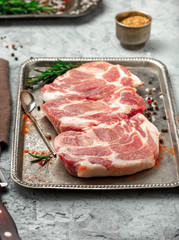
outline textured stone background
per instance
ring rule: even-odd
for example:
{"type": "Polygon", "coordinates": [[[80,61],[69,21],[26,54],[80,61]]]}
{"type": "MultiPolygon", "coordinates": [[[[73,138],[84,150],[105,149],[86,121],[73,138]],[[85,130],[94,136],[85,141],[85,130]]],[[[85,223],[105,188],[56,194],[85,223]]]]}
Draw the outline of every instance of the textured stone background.
{"type": "MultiPolygon", "coordinates": [[[[178,108],[179,110],[179,56],[179,20],[178,16],[179,8],[179,1],[175,0],[130,0],[126,1],[118,0],[104,0],[102,5],[88,15],[79,18],[73,19],[35,20],[0,20],[0,57],[8,60],[10,64],[10,80],[13,103],[12,126],[14,122],[14,114],[16,103],[16,94],[19,68],[20,64],[32,57],[150,57],[158,59],[167,65],[170,75],[178,108]],[[129,10],[137,10],[147,12],[153,17],[151,37],[143,49],[136,51],[131,51],[123,49],[120,44],[115,35],[115,23],[114,19],[117,13],[129,10]],[[16,44],[17,49],[15,52],[10,46],[16,44]],[[14,53],[18,60],[10,55],[14,53]],[[8,44],[9,48],[5,48],[8,44]],[[23,44],[23,48],[19,47],[23,44]]],[[[116,191],[76,191],[54,190],[40,190],[26,189],[14,183],[10,176],[11,151],[13,127],[11,127],[11,136],[9,148],[2,152],[0,163],[3,171],[9,183],[8,189],[2,194],[2,200],[7,202],[6,206],[14,219],[17,225],[22,240],[99,240],[141,240],[146,239],[151,240],[156,239],[165,240],[179,239],[179,227],[178,223],[179,215],[179,189],[138,190],[116,191]]]]}

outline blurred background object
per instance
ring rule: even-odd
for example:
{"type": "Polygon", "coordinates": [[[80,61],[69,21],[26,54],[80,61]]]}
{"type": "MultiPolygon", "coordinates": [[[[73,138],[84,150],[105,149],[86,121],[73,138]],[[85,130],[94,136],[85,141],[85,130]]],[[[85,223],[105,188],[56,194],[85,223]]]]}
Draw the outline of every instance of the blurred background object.
{"type": "Polygon", "coordinates": [[[122,46],[125,48],[132,50],[140,49],[140,48],[144,47],[144,46],[146,42],[150,37],[151,25],[152,17],[144,13],[135,11],[128,11],[130,12],[126,12],[120,13],[115,17],[116,23],[116,35],[117,37],[120,41],[122,46]]]}

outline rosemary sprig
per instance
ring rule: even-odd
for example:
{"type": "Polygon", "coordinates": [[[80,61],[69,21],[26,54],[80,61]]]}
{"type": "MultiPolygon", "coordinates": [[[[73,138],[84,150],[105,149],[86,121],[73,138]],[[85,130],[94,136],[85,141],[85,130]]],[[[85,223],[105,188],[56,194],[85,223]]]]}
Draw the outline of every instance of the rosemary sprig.
{"type": "Polygon", "coordinates": [[[28,78],[31,81],[27,81],[25,85],[27,86],[31,86],[36,84],[41,83],[44,85],[44,84],[52,82],[54,79],[63,74],[69,70],[77,67],[81,65],[80,63],[77,64],[69,62],[62,61],[58,61],[58,62],[52,65],[49,66],[51,67],[44,71],[41,71],[37,69],[35,69],[35,71],[40,73],[40,75],[34,77],[28,78]]]}
{"type": "Polygon", "coordinates": [[[51,6],[46,6],[42,4],[39,4],[37,0],[32,0],[29,2],[27,2],[23,0],[0,0],[0,15],[4,15],[19,14],[32,14],[36,13],[38,14],[42,13],[44,14],[48,13],[52,13],[54,12],[54,8],[51,6]]]}
{"type": "Polygon", "coordinates": [[[50,157],[54,154],[51,153],[47,155],[41,156],[36,155],[29,153],[27,153],[36,159],[34,160],[29,161],[32,163],[37,163],[41,161],[42,161],[42,166],[44,166],[50,159],[50,157]]]}

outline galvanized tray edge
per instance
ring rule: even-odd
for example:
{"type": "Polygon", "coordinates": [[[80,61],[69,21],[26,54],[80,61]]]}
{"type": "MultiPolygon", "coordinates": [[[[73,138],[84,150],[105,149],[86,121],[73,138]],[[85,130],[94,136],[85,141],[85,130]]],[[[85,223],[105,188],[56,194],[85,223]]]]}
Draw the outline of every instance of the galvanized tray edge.
{"type": "MultiPolygon", "coordinates": [[[[171,84],[168,72],[166,65],[159,61],[155,59],[151,58],[142,58],[140,57],[132,58],[78,58],[57,58],[36,58],[30,59],[21,64],[20,68],[19,77],[19,84],[17,94],[17,102],[15,114],[14,129],[13,143],[11,157],[12,155],[11,164],[11,176],[14,181],[18,184],[24,187],[33,188],[44,189],[61,189],[96,190],[107,190],[128,189],[161,188],[171,188],[179,186],[179,175],[176,182],[166,183],[144,184],[119,185],[75,185],[69,184],[71,185],[55,184],[31,184],[20,180],[17,175],[17,158],[18,160],[17,149],[18,144],[17,133],[19,128],[21,109],[17,106],[20,106],[20,102],[19,98],[21,90],[22,90],[23,86],[22,80],[26,65],[31,63],[40,62],[38,61],[44,62],[48,61],[55,62],[59,60],[66,61],[101,61],[99,60],[108,61],[119,61],[123,62],[134,61],[143,61],[155,64],[162,70],[162,74],[164,75],[167,86],[169,82],[170,86],[171,84]]],[[[179,131],[178,126],[178,121],[173,117],[174,126],[175,132],[177,139],[179,139],[178,132],[179,131]]],[[[178,116],[175,102],[170,102],[170,105],[174,112],[176,117],[178,116]]],[[[169,96],[173,97],[172,91],[168,91],[169,96]]]]}
{"type": "Polygon", "coordinates": [[[61,14],[46,14],[42,15],[38,14],[25,14],[7,15],[0,15],[0,20],[3,19],[13,19],[11,20],[18,19],[41,19],[58,18],[71,18],[80,17],[88,14],[94,9],[99,6],[102,2],[102,0],[89,0],[89,2],[88,4],[80,5],[82,0],[77,0],[77,4],[76,2],[73,7],[68,11],[61,14]]]}

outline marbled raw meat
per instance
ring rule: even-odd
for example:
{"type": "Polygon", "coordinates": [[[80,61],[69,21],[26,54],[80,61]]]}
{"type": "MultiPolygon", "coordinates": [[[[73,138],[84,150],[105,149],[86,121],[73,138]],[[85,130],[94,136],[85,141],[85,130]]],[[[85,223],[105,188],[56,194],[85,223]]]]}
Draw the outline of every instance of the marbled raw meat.
{"type": "Polygon", "coordinates": [[[85,131],[80,132],[78,131],[69,131],[61,133],[54,139],[53,146],[69,173],[75,176],[88,178],[89,177],[116,176],[130,175],[143,170],[153,167],[157,158],[159,149],[158,142],[159,134],[157,128],[143,115],[139,113],[129,119],[127,119],[113,123],[106,123],[98,125],[99,126],[89,128],[85,131]]]}
{"type": "Polygon", "coordinates": [[[76,99],[89,99],[94,100],[101,99],[108,96],[120,88],[125,86],[138,87],[144,83],[136,76],[129,71],[123,66],[119,65],[114,65],[107,62],[103,62],[99,61],[100,62],[93,62],[82,64],[82,65],[67,72],[63,75],[58,77],[50,84],[46,84],[41,90],[43,94],[44,101],[49,101],[57,99],[71,98],[76,99]]]}
{"type": "Polygon", "coordinates": [[[58,133],[65,131],[74,130],[83,130],[88,127],[96,126],[102,123],[107,123],[117,121],[124,119],[129,118],[139,112],[143,113],[146,107],[146,104],[142,97],[137,94],[135,88],[122,88],[108,97],[103,99],[95,101],[86,99],[76,100],[65,99],[49,101],[41,106],[42,110],[54,126],[58,133]]]}

